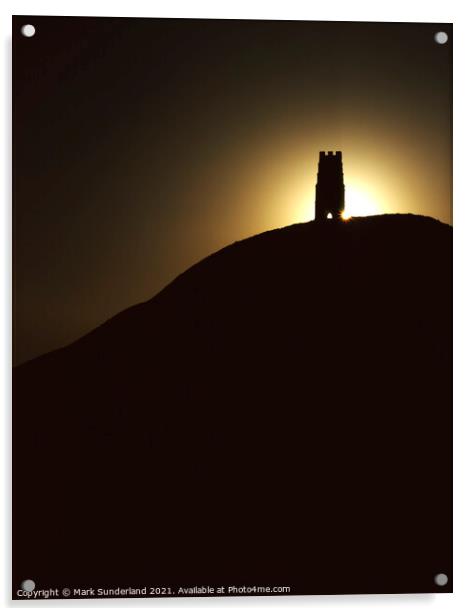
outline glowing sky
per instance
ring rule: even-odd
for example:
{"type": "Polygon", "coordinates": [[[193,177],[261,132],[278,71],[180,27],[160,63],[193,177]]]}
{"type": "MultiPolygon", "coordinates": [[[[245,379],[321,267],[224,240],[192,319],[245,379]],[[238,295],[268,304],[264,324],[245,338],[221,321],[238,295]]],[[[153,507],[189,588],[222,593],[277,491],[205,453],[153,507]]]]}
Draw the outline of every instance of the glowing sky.
{"type": "Polygon", "coordinates": [[[403,24],[66,18],[14,18],[14,282],[15,304],[15,359],[19,362],[72,341],[129,305],[148,299],[190,265],[231,242],[270,229],[313,219],[317,157],[320,150],[343,150],[347,211],[353,215],[410,212],[429,215],[451,224],[451,85],[452,25],[403,24]],[[37,26],[37,36],[26,40],[18,31],[25,22],[37,26]],[[446,45],[437,45],[433,35],[442,29],[451,37],[446,45]]]}

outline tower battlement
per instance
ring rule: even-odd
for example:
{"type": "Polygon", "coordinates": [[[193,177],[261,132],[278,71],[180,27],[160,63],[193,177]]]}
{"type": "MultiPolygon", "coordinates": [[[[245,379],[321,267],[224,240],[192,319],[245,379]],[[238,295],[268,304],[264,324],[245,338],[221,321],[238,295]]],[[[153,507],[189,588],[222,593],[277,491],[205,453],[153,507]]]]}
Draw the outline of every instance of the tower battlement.
{"type": "Polygon", "coordinates": [[[320,158],[332,157],[341,159],[342,157],[342,152],[340,151],[330,151],[324,152],[326,151],[322,151],[318,154],[320,154],[320,158]]]}
{"type": "Polygon", "coordinates": [[[315,219],[320,220],[330,218],[337,219],[341,218],[344,210],[345,189],[343,176],[342,151],[320,151],[319,156],[316,190],[315,213],[315,219]]]}

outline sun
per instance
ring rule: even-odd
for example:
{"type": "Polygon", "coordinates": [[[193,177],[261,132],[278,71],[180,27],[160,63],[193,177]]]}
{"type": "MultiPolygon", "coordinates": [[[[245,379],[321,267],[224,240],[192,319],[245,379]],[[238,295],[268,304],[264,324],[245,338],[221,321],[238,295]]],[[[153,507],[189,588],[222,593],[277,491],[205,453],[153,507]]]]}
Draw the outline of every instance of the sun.
{"type": "MultiPolygon", "coordinates": [[[[286,196],[285,208],[282,210],[286,217],[275,221],[271,221],[271,226],[283,226],[291,224],[295,222],[308,222],[314,219],[315,209],[315,196],[312,184],[309,180],[289,186],[286,191],[278,191],[286,196]],[[297,209],[292,207],[293,202],[298,204],[297,209]],[[288,198],[289,193],[292,198],[288,198]]],[[[384,206],[384,202],[380,193],[369,186],[365,187],[363,183],[355,181],[351,182],[348,179],[345,184],[345,208],[342,214],[342,219],[346,221],[353,217],[359,217],[384,214],[386,210],[384,206]]]]}
{"type": "Polygon", "coordinates": [[[345,221],[353,216],[364,216],[377,215],[381,213],[381,208],[377,202],[368,191],[355,185],[346,185],[345,190],[345,209],[342,216],[345,221]]]}

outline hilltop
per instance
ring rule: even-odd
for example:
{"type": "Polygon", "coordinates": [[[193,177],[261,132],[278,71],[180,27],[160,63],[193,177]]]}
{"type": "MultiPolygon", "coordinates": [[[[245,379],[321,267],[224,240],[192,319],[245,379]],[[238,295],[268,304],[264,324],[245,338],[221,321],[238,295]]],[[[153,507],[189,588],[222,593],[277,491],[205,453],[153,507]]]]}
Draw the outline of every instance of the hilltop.
{"type": "Polygon", "coordinates": [[[250,584],[290,584],[300,592],[313,592],[314,577],[320,593],[335,592],[338,581],[348,592],[390,592],[402,575],[405,592],[434,591],[429,563],[436,558],[439,572],[451,564],[450,545],[432,539],[437,525],[448,523],[449,509],[435,498],[436,485],[450,474],[452,228],[428,217],[409,215],[387,215],[348,220],[304,223],[267,232],[230,245],[188,269],[152,299],[120,313],[73,344],[21,365],[14,373],[15,580],[42,578],[43,586],[105,584],[141,585],[250,584]],[[425,580],[418,585],[418,570],[425,580]]]}

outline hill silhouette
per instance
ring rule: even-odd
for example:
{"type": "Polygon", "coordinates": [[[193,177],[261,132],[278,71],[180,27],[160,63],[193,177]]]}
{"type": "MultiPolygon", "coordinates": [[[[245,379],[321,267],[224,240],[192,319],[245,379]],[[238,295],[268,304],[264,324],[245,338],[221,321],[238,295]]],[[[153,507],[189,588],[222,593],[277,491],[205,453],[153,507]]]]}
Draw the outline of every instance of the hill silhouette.
{"type": "Polygon", "coordinates": [[[442,571],[451,576],[451,324],[451,228],[431,218],[409,215],[389,215],[339,222],[310,222],[270,231],[228,246],[191,267],[152,299],[124,311],[73,344],[22,365],[14,370],[14,588],[29,577],[40,587],[246,585],[290,585],[293,593],[442,592],[452,589],[434,587],[433,576],[442,571]]]}

